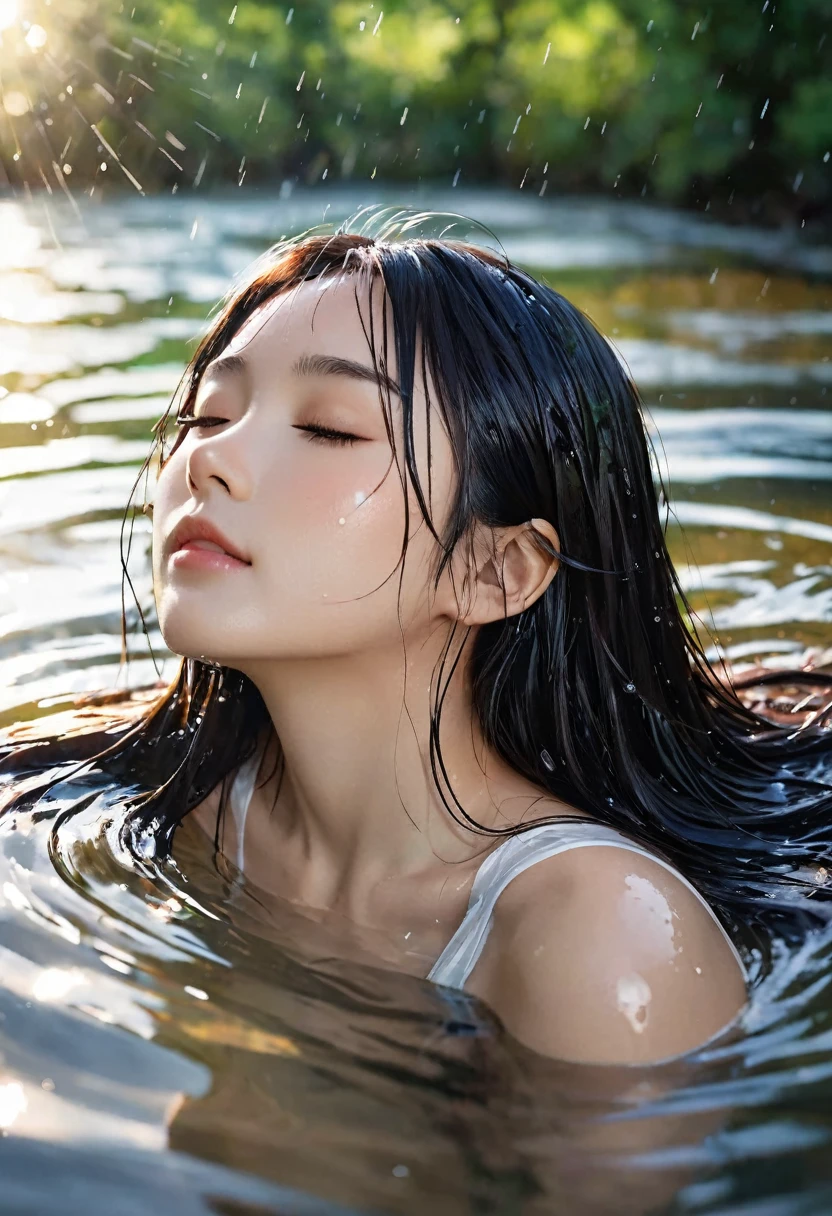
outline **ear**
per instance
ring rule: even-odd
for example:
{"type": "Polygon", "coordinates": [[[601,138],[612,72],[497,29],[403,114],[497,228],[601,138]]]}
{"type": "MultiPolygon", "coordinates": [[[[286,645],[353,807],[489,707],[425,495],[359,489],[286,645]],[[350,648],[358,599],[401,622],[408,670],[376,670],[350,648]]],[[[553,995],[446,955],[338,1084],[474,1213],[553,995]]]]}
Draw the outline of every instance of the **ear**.
{"type": "Polygon", "coordinates": [[[520,525],[504,528],[487,528],[478,524],[473,547],[476,570],[472,572],[471,599],[469,608],[459,620],[463,625],[480,625],[516,615],[532,605],[546,591],[558,569],[559,538],[555,529],[547,520],[536,518],[520,525]]]}

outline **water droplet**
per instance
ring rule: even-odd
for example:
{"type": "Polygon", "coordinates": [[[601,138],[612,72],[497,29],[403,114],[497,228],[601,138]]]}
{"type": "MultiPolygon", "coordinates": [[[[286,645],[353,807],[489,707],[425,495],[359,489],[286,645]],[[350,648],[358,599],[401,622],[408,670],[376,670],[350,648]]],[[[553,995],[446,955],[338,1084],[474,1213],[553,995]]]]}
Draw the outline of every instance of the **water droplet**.
{"type": "Polygon", "coordinates": [[[540,758],[544,766],[550,771],[554,771],[555,765],[550,753],[545,749],[543,749],[540,754],[540,758]]]}
{"type": "Polygon", "coordinates": [[[345,517],[341,517],[338,521],[339,525],[344,525],[346,522],[345,517]]]}
{"type": "Polygon", "coordinates": [[[634,693],[636,690],[634,683],[628,683],[625,687],[627,692],[634,693]]]}

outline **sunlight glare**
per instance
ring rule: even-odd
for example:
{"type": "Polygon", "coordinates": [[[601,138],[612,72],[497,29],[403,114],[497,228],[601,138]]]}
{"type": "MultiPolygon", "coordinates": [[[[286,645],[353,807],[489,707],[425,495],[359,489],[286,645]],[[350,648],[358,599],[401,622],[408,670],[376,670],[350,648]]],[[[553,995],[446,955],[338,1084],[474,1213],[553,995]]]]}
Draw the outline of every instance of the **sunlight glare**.
{"type": "MultiPolygon", "coordinates": [[[[40,241],[39,233],[20,205],[11,201],[2,201],[0,205],[0,271],[37,264],[40,241]]],[[[14,290],[4,281],[2,287],[7,309],[9,294],[14,290]]]]}
{"type": "Polygon", "coordinates": [[[83,972],[78,968],[73,967],[68,969],[56,968],[48,968],[40,972],[32,987],[32,994],[39,1002],[59,1001],[69,992],[71,988],[82,982],[84,978],[83,972]]]}
{"type": "Polygon", "coordinates": [[[11,1082],[0,1085],[0,1128],[8,1130],[22,1112],[26,1110],[28,1104],[23,1087],[19,1082],[11,1082]]]}
{"type": "Polygon", "coordinates": [[[29,104],[28,100],[24,94],[17,90],[11,90],[3,94],[2,102],[6,113],[12,117],[21,117],[27,113],[29,109],[29,104]]]}
{"type": "Polygon", "coordinates": [[[8,28],[16,22],[18,17],[18,0],[0,0],[0,32],[8,28]]]}
{"type": "Polygon", "coordinates": [[[25,38],[26,43],[34,50],[41,49],[45,44],[47,40],[47,34],[41,25],[33,24],[28,31],[25,38]]]}

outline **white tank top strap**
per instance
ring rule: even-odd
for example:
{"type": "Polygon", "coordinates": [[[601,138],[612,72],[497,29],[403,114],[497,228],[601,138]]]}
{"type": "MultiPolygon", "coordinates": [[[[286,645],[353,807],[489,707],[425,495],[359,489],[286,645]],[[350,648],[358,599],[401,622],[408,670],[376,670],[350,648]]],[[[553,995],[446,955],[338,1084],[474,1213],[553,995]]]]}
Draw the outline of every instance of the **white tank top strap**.
{"type": "Polygon", "coordinates": [[[644,855],[670,872],[697,896],[720,929],[745,975],[745,967],[733,943],[704,897],[669,863],[615,829],[593,821],[543,824],[508,839],[494,850],[481,865],[474,880],[465,917],[426,977],[440,985],[462,989],[476,964],[490,932],[495,904],[507,885],[515,878],[537,862],[574,848],[602,845],[622,848],[644,855]]]}
{"type": "Polygon", "coordinates": [[[244,836],[245,822],[264,751],[263,747],[257,747],[252,755],[239,768],[232,782],[229,792],[229,804],[235,825],[236,853],[235,863],[241,871],[244,866],[244,836]]]}

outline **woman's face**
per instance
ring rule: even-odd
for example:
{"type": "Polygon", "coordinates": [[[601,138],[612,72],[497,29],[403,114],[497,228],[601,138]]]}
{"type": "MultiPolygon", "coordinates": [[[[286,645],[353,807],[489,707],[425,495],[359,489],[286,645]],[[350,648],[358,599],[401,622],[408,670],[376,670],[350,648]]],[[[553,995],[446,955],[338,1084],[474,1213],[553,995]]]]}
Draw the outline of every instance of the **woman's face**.
{"type": "MultiPolygon", "coordinates": [[[[258,660],[336,656],[400,644],[403,637],[423,638],[445,611],[455,616],[455,597],[446,574],[435,599],[428,589],[437,545],[423,520],[410,485],[402,486],[402,427],[399,397],[390,392],[397,457],[391,449],[370,354],[355,299],[355,279],[307,282],[262,304],[204,373],[194,404],[194,415],[223,421],[211,429],[190,427],[160,473],[154,499],[153,556],[154,587],[162,636],[172,652],[235,666],[258,660]],[[185,551],[172,552],[171,531],[188,515],[210,522],[251,562],[224,568],[185,551]],[[405,529],[405,494],[410,506],[409,535],[401,589],[397,570],[405,529]],[[316,427],[344,433],[349,441],[316,433],[316,427]]],[[[430,426],[431,512],[440,535],[450,507],[453,485],[453,452],[434,406],[430,426]]],[[[417,383],[414,404],[414,438],[417,467],[427,495],[428,444],[424,388],[417,383]]],[[[376,334],[381,329],[381,290],[374,291],[376,334]]],[[[398,377],[395,365],[385,369],[394,382],[398,377]]]]}

